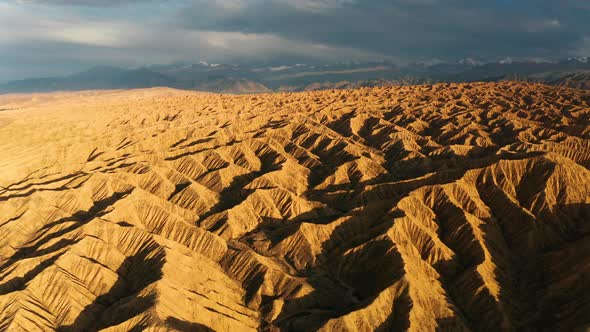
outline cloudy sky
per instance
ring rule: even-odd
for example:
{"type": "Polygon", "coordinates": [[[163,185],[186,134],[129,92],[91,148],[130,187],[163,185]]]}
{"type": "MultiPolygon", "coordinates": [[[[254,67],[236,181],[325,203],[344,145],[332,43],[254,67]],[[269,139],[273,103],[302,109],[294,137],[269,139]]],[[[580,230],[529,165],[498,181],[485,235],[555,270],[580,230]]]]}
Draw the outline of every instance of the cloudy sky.
{"type": "Polygon", "coordinates": [[[503,57],[553,59],[571,56],[590,55],[590,1],[586,0],[162,0],[0,0],[0,81],[36,76],[62,75],[97,65],[115,65],[131,67],[147,64],[202,60],[215,63],[312,63],[388,59],[401,62],[418,61],[455,61],[462,58],[494,59],[503,57]]]}

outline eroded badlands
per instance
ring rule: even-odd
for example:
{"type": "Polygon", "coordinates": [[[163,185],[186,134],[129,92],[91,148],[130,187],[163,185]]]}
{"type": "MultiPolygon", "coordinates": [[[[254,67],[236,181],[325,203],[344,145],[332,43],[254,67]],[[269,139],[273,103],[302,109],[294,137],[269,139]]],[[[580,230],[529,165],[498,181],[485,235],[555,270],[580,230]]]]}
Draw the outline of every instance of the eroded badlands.
{"type": "Polygon", "coordinates": [[[425,331],[570,330],[590,326],[590,94],[581,90],[512,83],[483,83],[238,96],[207,94],[165,89],[0,96],[0,330],[17,331],[177,330],[182,331],[314,330],[335,331],[425,331]]]}

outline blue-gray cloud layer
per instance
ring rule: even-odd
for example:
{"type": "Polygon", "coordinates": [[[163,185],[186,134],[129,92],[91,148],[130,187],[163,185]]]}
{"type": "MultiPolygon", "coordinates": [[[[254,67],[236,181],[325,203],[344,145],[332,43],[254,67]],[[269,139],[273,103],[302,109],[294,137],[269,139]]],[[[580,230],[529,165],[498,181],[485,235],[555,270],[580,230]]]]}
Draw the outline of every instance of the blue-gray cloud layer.
{"type": "Polygon", "coordinates": [[[96,64],[139,65],[143,63],[204,60],[212,62],[256,62],[331,61],[388,58],[400,61],[427,60],[453,60],[465,57],[490,59],[508,56],[549,59],[590,53],[590,3],[585,0],[479,0],[297,0],[171,0],[167,1],[135,0],[0,0],[0,81],[21,76],[56,73],[96,64]]]}

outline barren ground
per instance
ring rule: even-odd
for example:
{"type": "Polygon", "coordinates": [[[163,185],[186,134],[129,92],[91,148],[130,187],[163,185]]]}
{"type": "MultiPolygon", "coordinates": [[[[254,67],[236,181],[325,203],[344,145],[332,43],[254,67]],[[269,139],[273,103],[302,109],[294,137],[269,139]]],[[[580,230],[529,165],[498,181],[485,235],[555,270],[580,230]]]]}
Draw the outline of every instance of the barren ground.
{"type": "Polygon", "coordinates": [[[482,83],[238,96],[198,93],[165,89],[0,96],[0,330],[124,331],[137,329],[196,331],[299,330],[474,330],[570,330],[590,325],[590,93],[572,89],[512,83],[482,83]]]}

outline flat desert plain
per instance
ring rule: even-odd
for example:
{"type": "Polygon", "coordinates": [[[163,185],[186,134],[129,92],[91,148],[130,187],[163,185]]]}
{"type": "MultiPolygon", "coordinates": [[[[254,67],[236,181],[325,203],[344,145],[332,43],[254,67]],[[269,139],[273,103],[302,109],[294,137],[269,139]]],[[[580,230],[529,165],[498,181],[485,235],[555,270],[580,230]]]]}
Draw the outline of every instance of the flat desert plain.
{"type": "Polygon", "coordinates": [[[13,331],[171,331],[374,331],[421,331],[576,330],[590,327],[590,92],[573,89],[507,82],[440,85],[234,96],[161,89],[0,96],[0,330],[13,331]]]}

